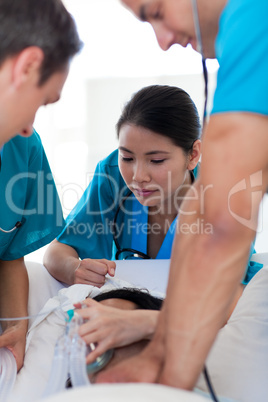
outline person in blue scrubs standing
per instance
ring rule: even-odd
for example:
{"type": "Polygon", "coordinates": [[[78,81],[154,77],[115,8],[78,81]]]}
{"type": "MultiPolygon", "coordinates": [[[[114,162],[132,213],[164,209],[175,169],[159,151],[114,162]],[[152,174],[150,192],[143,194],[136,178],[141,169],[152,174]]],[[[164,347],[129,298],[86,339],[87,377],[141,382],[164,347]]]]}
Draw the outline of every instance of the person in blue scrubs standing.
{"type": "MultiPolygon", "coordinates": [[[[50,273],[57,279],[68,284],[81,283],[102,286],[107,273],[113,276],[116,265],[114,261],[118,259],[138,258],[169,259],[177,225],[177,216],[185,213],[180,205],[195,179],[201,150],[199,117],[195,105],[187,93],[180,88],[169,86],[154,85],[140,89],[126,105],[117,124],[117,131],[119,142],[118,150],[113,152],[98,164],[93,178],[81,199],[67,218],[67,224],[63,232],[49,247],[44,257],[44,264],[50,273]]],[[[201,220],[194,226],[185,226],[180,229],[186,234],[200,231],[209,232],[214,229],[201,220]]],[[[251,277],[263,265],[249,263],[243,283],[247,283],[251,277]]],[[[189,192],[186,197],[195,197],[194,193],[189,192]]]]}
{"type": "Polygon", "coordinates": [[[204,129],[202,160],[199,177],[194,185],[197,197],[185,202],[184,207],[196,213],[189,215],[183,215],[179,221],[181,227],[197,222],[201,218],[213,225],[213,233],[190,233],[186,235],[180,230],[174,240],[167,294],[164,307],[161,311],[155,336],[142,355],[125,362],[103,377],[100,381],[156,382],[185,389],[192,389],[204,366],[206,358],[220,328],[224,323],[244,272],[244,268],[249,256],[251,244],[256,234],[259,206],[268,186],[268,35],[267,25],[268,4],[266,0],[122,0],[140,20],[151,23],[161,49],[166,50],[176,43],[186,47],[189,43],[195,49],[201,50],[203,58],[217,58],[220,63],[212,113],[204,129]],[[200,196],[204,188],[210,188],[204,201],[200,196]]]}
{"type": "Polygon", "coordinates": [[[39,136],[35,131],[27,138],[16,136],[4,145],[1,152],[0,189],[0,204],[1,208],[0,225],[0,317],[10,320],[0,322],[3,332],[0,338],[0,345],[8,347],[13,353],[16,358],[18,369],[22,366],[25,346],[25,338],[27,330],[27,320],[12,321],[12,317],[20,317],[27,316],[28,284],[28,279],[24,261],[24,256],[47,244],[57,236],[64,226],[64,222],[61,207],[53,177],[39,136]]]}
{"type": "Polygon", "coordinates": [[[55,102],[60,98],[62,88],[68,75],[70,61],[81,48],[81,42],[73,19],[60,0],[32,0],[18,1],[0,0],[0,171],[0,334],[0,348],[5,347],[11,350],[16,359],[18,371],[23,363],[28,320],[13,320],[27,315],[28,287],[28,277],[24,262],[24,256],[51,241],[61,230],[63,223],[61,209],[51,172],[39,137],[32,127],[36,111],[40,106],[55,102]]]}

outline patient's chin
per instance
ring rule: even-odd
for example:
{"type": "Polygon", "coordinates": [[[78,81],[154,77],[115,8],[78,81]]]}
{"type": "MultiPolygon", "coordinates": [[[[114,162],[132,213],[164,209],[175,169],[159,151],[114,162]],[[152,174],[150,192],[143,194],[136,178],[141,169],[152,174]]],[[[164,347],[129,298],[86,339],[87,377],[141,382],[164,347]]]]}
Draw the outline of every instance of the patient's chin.
{"type": "MultiPolygon", "coordinates": [[[[98,382],[98,378],[99,374],[102,374],[107,372],[107,382],[109,382],[109,379],[110,369],[127,359],[140,353],[147,345],[149,341],[147,340],[142,340],[137,342],[130,345],[118,348],[115,349],[113,357],[105,367],[97,373],[88,375],[90,382],[93,384],[98,382]]],[[[113,381],[112,370],[111,371],[111,381],[113,381]]]]}

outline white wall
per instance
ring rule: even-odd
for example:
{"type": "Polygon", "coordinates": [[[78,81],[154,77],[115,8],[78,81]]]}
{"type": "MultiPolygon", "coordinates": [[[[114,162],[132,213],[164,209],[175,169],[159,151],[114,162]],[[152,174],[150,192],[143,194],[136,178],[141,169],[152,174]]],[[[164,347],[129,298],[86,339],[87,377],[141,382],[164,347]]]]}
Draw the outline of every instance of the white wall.
{"type": "MultiPolygon", "coordinates": [[[[66,216],[81,196],[98,161],[112,151],[118,145],[114,128],[124,104],[132,94],[145,85],[156,84],[164,84],[180,86],[188,92],[196,104],[201,116],[203,115],[204,91],[201,60],[200,56],[189,47],[184,49],[177,45],[173,46],[168,52],[163,52],[159,47],[149,24],[140,22],[116,0],[64,0],[65,4],[74,17],[81,37],[84,42],[84,49],[72,64],[70,74],[62,94],[62,99],[56,104],[45,107],[38,112],[35,123],[35,127],[41,136],[48,156],[66,216]]],[[[209,61],[209,107],[210,109],[218,65],[216,61],[209,61]]],[[[261,238],[259,251],[264,251],[268,230],[268,215],[263,218],[265,233],[259,235],[261,238]]]]}

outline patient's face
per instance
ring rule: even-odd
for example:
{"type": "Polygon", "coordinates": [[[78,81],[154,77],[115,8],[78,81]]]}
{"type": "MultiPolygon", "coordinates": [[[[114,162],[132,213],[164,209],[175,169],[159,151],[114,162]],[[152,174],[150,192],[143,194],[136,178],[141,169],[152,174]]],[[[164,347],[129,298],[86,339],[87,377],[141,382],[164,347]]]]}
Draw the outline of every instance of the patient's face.
{"type": "MultiPolygon", "coordinates": [[[[96,382],[99,373],[105,372],[105,370],[109,369],[114,366],[120,362],[133,356],[141,352],[148,343],[147,339],[137,342],[130,345],[118,348],[115,349],[112,359],[109,362],[103,369],[98,372],[94,374],[89,374],[89,378],[91,383],[96,382]]],[[[134,310],[138,308],[136,304],[130,301],[116,298],[113,298],[105,300],[99,302],[102,304],[108,306],[125,310],[134,310]]]]}

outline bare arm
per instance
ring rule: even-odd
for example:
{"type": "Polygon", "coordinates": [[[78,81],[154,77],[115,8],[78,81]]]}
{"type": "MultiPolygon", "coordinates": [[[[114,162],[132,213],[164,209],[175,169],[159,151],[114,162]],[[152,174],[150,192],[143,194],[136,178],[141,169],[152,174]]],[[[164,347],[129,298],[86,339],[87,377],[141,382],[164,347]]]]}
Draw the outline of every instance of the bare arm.
{"type": "Polygon", "coordinates": [[[76,284],[87,284],[100,287],[105,283],[105,276],[108,272],[112,276],[114,276],[115,262],[104,259],[95,260],[88,258],[80,260],[78,255],[75,249],[68,245],[61,243],[56,240],[54,240],[49,246],[44,256],[44,265],[52,276],[58,280],[69,285],[76,284]]]}
{"type": "MultiPolygon", "coordinates": [[[[4,261],[0,260],[0,317],[5,318],[11,318],[27,316],[28,290],[28,276],[23,258],[12,261],[4,261]]],[[[8,347],[14,355],[16,359],[18,370],[22,367],[24,358],[26,337],[28,326],[27,320],[17,321],[11,321],[4,322],[6,321],[1,322],[3,333],[0,337],[0,347],[8,347]]]]}
{"type": "Polygon", "coordinates": [[[226,114],[212,116],[205,134],[200,178],[195,186],[197,197],[184,202],[182,210],[191,214],[180,213],[179,224],[179,233],[175,239],[172,253],[170,274],[166,302],[162,313],[167,330],[163,333],[158,327],[166,346],[163,371],[159,382],[190,390],[194,385],[218,331],[226,320],[229,309],[234,299],[246,266],[251,242],[254,238],[258,215],[258,210],[262,194],[266,191],[267,185],[268,137],[268,118],[261,115],[242,114],[226,114]],[[208,227],[207,232],[197,225],[201,222],[208,227]],[[207,188],[204,198],[201,194],[207,188]],[[198,231],[190,230],[199,227],[198,231]]]}

